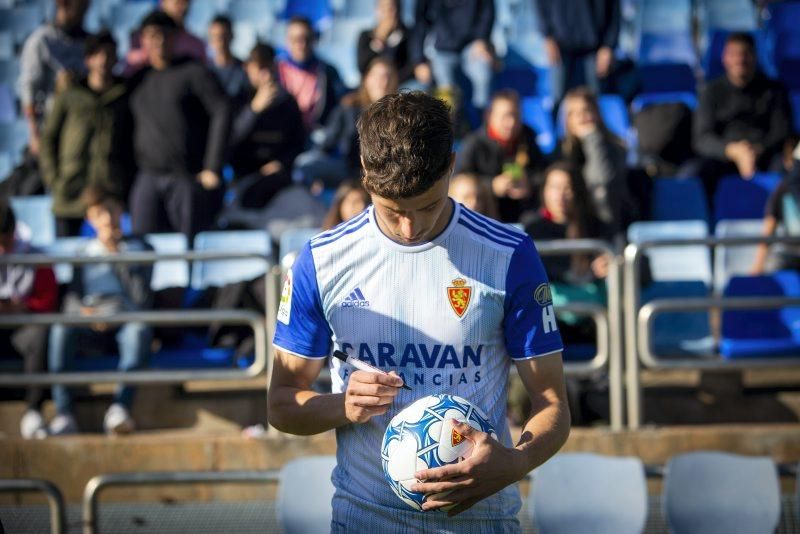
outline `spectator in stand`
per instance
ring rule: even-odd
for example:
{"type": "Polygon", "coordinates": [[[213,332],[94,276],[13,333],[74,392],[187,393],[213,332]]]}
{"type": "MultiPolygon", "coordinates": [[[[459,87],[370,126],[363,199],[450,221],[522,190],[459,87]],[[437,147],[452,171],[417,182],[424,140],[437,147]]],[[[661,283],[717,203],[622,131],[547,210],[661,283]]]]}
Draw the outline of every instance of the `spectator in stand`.
{"type": "Polygon", "coordinates": [[[314,132],[312,138],[315,148],[301,155],[297,165],[305,180],[309,182],[321,181],[326,187],[336,187],[342,180],[358,176],[361,170],[360,151],[356,125],[362,111],[387,94],[395,93],[398,88],[397,72],[391,60],[383,57],[373,59],[361,80],[358,90],[343,97],[339,105],[330,115],[325,127],[314,132]]]}
{"type": "Polygon", "coordinates": [[[424,84],[430,84],[432,69],[432,78],[438,87],[454,90],[457,86],[457,77],[460,69],[472,82],[472,105],[479,110],[485,109],[489,101],[495,55],[490,39],[494,22],[494,0],[416,0],[416,23],[411,42],[411,56],[417,80],[424,84]],[[433,49],[429,67],[425,57],[425,42],[429,35],[433,35],[433,49]]]}
{"type": "MultiPolygon", "coordinates": [[[[62,372],[74,369],[76,356],[93,352],[102,354],[118,349],[120,356],[118,370],[129,371],[144,368],[149,360],[152,340],[152,328],[142,323],[128,323],[118,327],[103,323],[102,319],[116,313],[146,310],[152,305],[151,276],[153,266],[101,263],[93,263],[75,269],[72,282],[64,299],[63,309],[65,313],[75,313],[84,316],[98,316],[98,322],[89,327],[54,325],[50,334],[49,363],[51,372],[62,372]]],[[[153,250],[145,241],[137,237],[123,237],[120,225],[122,206],[115,197],[95,188],[85,190],[83,203],[87,206],[86,217],[97,233],[96,238],[86,244],[79,254],[94,257],[153,250]]],[[[105,414],[104,429],[111,434],[129,433],[135,428],[130,412],[136,389],[129,385],[120,385],[114,396],[113,403],[105,414]]],[[[57,414],[50,424],[50,434],[57,435],[76,433],[78,429],[73,413],[72,393],[70,388],[59,385],[52,388],[57,414]]]]}
{"type": "Polygon", "coordinates": [[[571,91],[566,95],[563,104],[566,121],[566,136],[560,147],[562,157],[580,170],[589,192],[594,212],[610,231],[613,236],[622,232],[623,210],[629,205],[629,196],[627,190],[627,168],[626,164],[627,152],[624,142],[609,131],[602,119],[596,97],[588,88],[579,88],[571,91]]]}
{"type": "MultiPolygon", "coordinates": [[[[793,237],[800,237],[800,142],[794,149],[792,161],[783,180],[772,193],[767,203],[762,231],[762,235],[769,237],[774,235],[779,225],[783,226],[788,236],[793,237]]],[[[788,270],[800,270],[800,246],[779,244],[774,245],[760,244],[757,249],[753,265],[750,274],[759,275],[767,271],[788,270]],[[770,249],[774,254],[770,258],[770,249]]]]}
{"type": "Polygon", "coordinates": [[[409,32],[401,20],[401,0],[376,0],[376,27],[361,33],[358,40],[357,54],[358,66],[361,73],[365,74],[371,62],[378,57],[383,57],[392,61],[398,72],[398,79],[401,84],[414,78],[414,66],[411,62],[409,51],[409,32]]]}
{"type": "Polygon", "coordinates": [[[237,104],[244,103],[248,91],[248,78],[244,71],[242,62],[232,54],[231,45],[233,38],[232,21],[226,16],[218,15],[211,22],[208,29],[208,43],[211,54],[211,60],[210,67],[217,77],[229,98],[237,104]]]}
{"type": "MultiPolygon", "coordinates": [[[[58,289],[53,270],[47,266],[38,267],[8,264],[2,264],[0,268],[0,321],[3,315],[16,314],[53,312],[58,307],[58,289]]],[[[48,326],[29,324],[12,328],[0,328],[0,352],[5,356],[23,359],[23,368],[26,373],[38,373],[45,372],[48,326]]],[[[46,425],[41,413],[44,396],[42,389],[35,386],[28,387],[25,399],[27,408],[20,422],[20,434],[26,439],[46,437],[46,425]]],[[[15,235],[16,221],[14,214],[7,200],[0,198],[0,255],[33,253],[38,252],[15,235]]]]}
{"type": "Polygon", "coordinates": [[[369,195],[359,182],[350,180],[341,183],[337,189],[330,208],[322,224],[322,230],[329,230],[361,213],[371,203],[371,199],[369,195]]]}
{"type": "Polygon", "coordinates": [[[469,209],[476,212],[495,219],[498,219],[496,201],[492,195],[487,183],[474,174],[468,173],[460,173],[451,178],[449,186],[448,195],[455,201],[460,203],[469,209]]]}
{"type": "Polygon", "coordinates": [[[88,6],[88,0],[55,0],[55,15],[54,20],[41,26],[26,39],[20,55],[20,73],[18,83],[18,89],[23,113],[28,123],[29,133],[29,151],[34,156],[38,156],[40,145],[40,127],[50,103],[50,98],[59,86],[66,84],[66,79],[71,74],[84,72],[83,46],[88,34],[83,28],[83,19],[88,6]]]}
{"type": "Polygon", "coordinates": [[[281,84],[295,99],[303,115],[304,124],[309,132],[325,124],[329,115],[345,91],[345,87],[336,69],[317,57],[314,50],[315,34],[310,20],[304,17],[296,16],[289,20],[286,31],[286,54],[281,57],[278,63],[278,70],[281,84]]]}
{"type": "Polygon", "coordinates": [[[693,132],[693,143],[695,151],[700,157],[683,168],[679,173],[685,176],[701,176],[711,199],[719,178],[729,174],[738,174],[745,179],[750,179],[757,171],[780,170],[781,151],[785,140],[791,132],[791,109],[786,92],[779,82],[769,79],[757,69],[755,46],[752,36],[745,33],[732,33],[727,39],[723,50],[722,61],[725,72],[724,76],[707,83],[701,92],[694,119],[693,132]]]}
{"type": "MultiPolygon", "coordinates": [[[[206,46],[203,40],[187,31],[184,25],[190,6],[189,0],[160,0],[160,10],[167,15],[175,22],[177,29],[173,38],[173,54],[175,58],[187,57],[206,63],[206,46]]],[[[126,66],[124,74],[127,77],[132,76],[142,68],[148,65],[150,60],[150,53],[147,49],[147,45],[142,39],[141,30],[131,35],[131,42],[129,51],[126,57],[126,66]]]]}
{"type": "Polygon", "coordinates": [[[57,236],[79,236],[86,208],[81,203],[81,196],[86,187],[92,185],[102,187],[119,199],[126,199],[135,170],[132,149],[132,121],[128,101],[128,92],[124,81],[113,76],[112,70],[117,60],[115,41],[109,32],[105,31],[86,39],[85,60],[89,75],[79,80],[57,95],[43,129],[40,159],[40,167],[44,181],[53,196],[53,210],[56,220],[57,236]]]}
{"type": "Polygon", "coordinates": [[[264,208],[277,192],[291,184],[294,161],[305,145],[305,132],[300,111],[293,97],[279,85],[275,68],[275,51],[270,45],[258,43],[251,51],[245,67],[248,79],[254,93],[249,105],[243,108],[234,121],[231,139],[231,160],[234,172],[234,190],[242,208],[264,208]]]}
{"type": "Polygon", "coordinates": [[[614,59],[614,50],[617,45],[620,30],[621,18],[620,0],[537,0],[537,4],[541,31],[545,38],[545,48],[551,68],[552,94],[556,107],[568,90],[584,85],[589,87],[596,93],[600,93],[600,80],[606,78],[611,72],[614,59]]]}
{"type": "Polygon", "coordinates": [[[143,69],[131,82],[133,87],[130,99],[134,120],[134,146],[138,172],[131,191],[130,208],[134,234],[170,231],[180,231],[191,238],[197,232],[210,225],[221,207],[224,192],[220,177],[230,124],[230,112],[228,100],[211,71],[197,60],[174,57],[173,40],[179,29],[173,19],[160,11],[154,11],[143,20],[141,32],[144,49],[148,50],[150,67],[143,69]]]}
{"type": "Polygon", "coordinates": [[[500,220],[506,222],[517,222],[521,213],[530,207],[531,190],[536,173],[542,170],[546,164],[545,159],[536,143],[536,133],[530,128],[522,123],[519,96],[513,90],[501,90],[493,96],[486,113],[485,127],[469,136],[464,140],[461,153],[456,166],[456,173],[470,173],[475,174],[490,185],[492,193],[497,199],[500,220]]]}

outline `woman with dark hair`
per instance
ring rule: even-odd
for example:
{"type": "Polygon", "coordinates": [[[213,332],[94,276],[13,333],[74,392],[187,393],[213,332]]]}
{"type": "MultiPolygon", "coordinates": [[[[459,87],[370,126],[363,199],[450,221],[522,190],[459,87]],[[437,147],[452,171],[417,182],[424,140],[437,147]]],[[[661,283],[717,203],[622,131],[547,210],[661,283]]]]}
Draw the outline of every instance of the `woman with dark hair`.
{"type": "Polygon", "coordinates": [[[361,33],[358,40],[357,51],[358,66],[362,75],[366,73],[371,62],[376,58],[380,57],[388,59],[393,62],[398,72],[398,77],[400,84],[414,77],[414,67],[411,62],[409,54],[409,31],[404,25],[401,19],[402,9],[400,0],[377,0],[375,6],[376,26],[361,33]]]}
{"type": "Polygon", "coordinates": [[[330,208],[323,221],[322,230],[329,230],[359,214],[372,202],[369,195],[359,182],[352,180],[348,180],[341,183],[336,192],[330,208]]]}
{"type": "Polygon", "coordinates": [[[339,105],[331,114],[325,127],[314,132],[311,137],[316,148],[299,156],[297,164],[307,182],[322,181],[326,187],[336,187],[342,180],[359,176],[361,167],[359,145],[356,124],[362,111],[387,94],[397,92],[398,86],[397,70],[391,60],[384,57],[377,57],[371,61],[362,78],[359,89],[344,96],[339,105]]]}
{"type": "Polygon", "coordinates": [[[627,153],[624,142],[608,130],[601,116],[596,96],[587,88],[579,88],[568,92],[562,104],[566,121],[566,136],[560,146],[562,158],[571,163],[580,169],[590,194],[590,199],[598,218],[609,227],[611,233],[615,235],[622,231],[623,211],[628,202],[626,157],[627,153]]]}

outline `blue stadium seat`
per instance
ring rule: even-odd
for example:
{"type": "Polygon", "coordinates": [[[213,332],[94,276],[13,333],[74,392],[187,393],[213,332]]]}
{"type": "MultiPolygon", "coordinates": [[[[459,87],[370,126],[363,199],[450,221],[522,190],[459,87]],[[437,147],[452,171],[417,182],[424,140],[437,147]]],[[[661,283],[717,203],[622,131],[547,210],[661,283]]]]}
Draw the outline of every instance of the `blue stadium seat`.
{"type": "Polygon", "coordinates": [[[685,534],[762,533],[775,532],[780,519],[781,511],[780,484],[776,466],[770,457],[750,457],[718,452],[693,452],[672,457],[667,464],[665,473],[662,506],[670,532],[685,534]]]}
{"type": "MultiPolygon", "coordinates": [[[[28,230],[31,244],[38,247],[44,247],[53,243],[55,239],[55,219],[52,212],[52,197],[45,195],[10,198],[10,202],[18,223],[22,223],[28,230]]],[[[23,228],[17,230],[22,234],[23,228]]]]}
{"type": "MultiPolygon", "coordinates": [[[[720,344],[720,351],[723,357],[728,359],[781,356],[796,356],[800,350],[800,307],[788,307],[782,309],[760,310],[734,310],[724,311],[722,315],[722,332],[720,344]]],[[[768,297],[773,296],[800,297],[800,274],[795,271],[781,271],[769,275],[749,277],[735,276],[730,279],[724,293],[726,297],[768,297]]]]}
{"type": "Polygon", "coordinates": [[[645,526],[647,511],[647,490],[644,467],[641,460],[635,457],[613,457],[587,453],[561,453],[552,458],[533,472],[532,487],[528,497],[528,512],[539,533],[580,534],[589,532],[601,534],[642,532],[645,526]],[[609,491],[609,481],[613,481],[614,491],[609,491]]]}
{"type": "Polygon", "coordinates": [[[793,121],[794,129],[796,133],[800,133],[800,90],[795,90],[790,93],[790,100],[792,108],[793,116],[793,121]]]}
{"type": "MultiPolygon", "coordinates": [[[[185,260],[177,260],[173,261],[159,261],[154,264],[150,287],[155,291],[176,287],[184,288],[189,286],[189,262],[185,260]]],[[[163,233],[145,235],[145,240],[160,254],[178,254],[185,253],[188,249],[188,244],[186,236],[180,233],[163,233]]]]}
{"type": "Polygon", "coordinates": [[[770,30],[777,32],[796,32],[798,29],[797,23],[800,18],[800,2],[795,0],[787,0],[780,2],[772,2],[767,4],[764,15],[765,26],[770,30]]]}
{"type": "Polygon", "coordinates": [[[757,23],[756,11],[752,0],[702,0],[698,3],[700,8],[699,14],[703,24],[703,28],[718,28],[738,31],[747,30],[755,30],[757,23]]]}
{"type": "Polygon", "coordinates": [[[374,0],[345,0],[344,5],[344,16],[347,18],[368,18],[373,19],[375,16],[375,6],[376,4],[374,0]]]}
{"type": "MultiPolygon", "coordinates": [[[[703,356],[713,353],[715,342],[711,332],[709,312],[695,312],[677,311],[661,313],[656,316],[653,325],[651,335],[652,342],[651,347],[655,353],[662,357],[677,356],[703,356]]],[[[690,298],[706,298],[710,295],[708,286],[703,281],[656,281],[643,289],[641,300],[643,304],[657,299],[690,298]]]]}
{"type": "MultiPolygon", "coordinates": [[[[50,256],[61,256],[66,257],[71,256],[75,256],[80,249],[90,240],[85,237],[64,237],[57,238],[49,245],[43,247],[43,251],[50,256]]],[[[74,270],[72,264],[54,264],[54,270],[58,284],[69,284],[72,280],[74,270]]]]}
{"type": "Polygon", "coordinates": [[[518,92],[521,97],[538,97],[549,98],[551,92],[549,68],[537,67],[527,64],[518,64],[516,65],[506,65],[506,67],[495,75],[492,82],[494,90],[507,89],[512,89],[518,92]]]}
{"type": "MultiPolygon", "coordinates": [[[[196,290],[202,290],[211,287],[221,287],[227,284],[242,281],[248,281],[264,274],[267,268],[262,260],[256,259],[229,259],[231,260],[199,261],[194,263],[191,276],[191,287],[196,290]]],[[[254,230],[250,231],[202,232],[194,238],[194,250],[199,251],[221,251],[265,254],[269,256],[272,254],[272,244],[270,236],[265,231],[254,230]]]]}
{"type": "Polygon", "coordinates": [[[319,30],[323,30],[329,26],[332,20],[333,14],[333,10],[328,0],[286,0],[284,9],[280,14],[281,18],[287,20],[295,16],[303,16],[309,18],[314,26],[319,30]]]}
{"type": "Polygon", "coordinates": [[[652,219],[658,221],[696,220],[709,221],[708,202],[701,181],[696,178],[660,178],[653,181],[652,214],[652,219]]]}
{"type": "Polygon", "coordinates": [[[714,221],[725,219],[753,219],[763,217],[765,206],[770,194],[777,186],[780,181],[780,176],[776,173],[759,173],[750,180],[745,180],[739,177],[733,176],[725,177],[719,182],[714,198],[714,221]]]}
{"type": "MultiPolygon", "coordinates": [[[[655,281],[676,281],[699,280],[708,285],[712,283],[710,249],[701,245],[684,245],[678,246],[660,247],[649,249],[646,253],[649,258],[652,276],[655,281]]],[[[645,222],[634,222],[628,229],[628,240],[632,243],[641,243],[647,241],[660,241],[680,239],[700,239],[708,237],[708,227],[706,222],[701,220],[693,221],[645,222]]]]}
{"type": "Polygon", "coordinates": [[[800,58],[787,58],[782,60],[776,65],[777,75],[778,78],[789,91],[800,91],[800,58]]]}
{"type": "Polygon", "coordinates": [[[643,33],[662,33],[689,32],[691,29],[692,9],[692,0],[647,0],[640,2],[641,16],[640,28],[643,33]]]}
{"type": "MultiPolygon", "coordinates": [[[[630,119],[628,113],[627,107],[621,96],[613,94],[603,94],[598,97],[598,102],[603,120],[610,131],[625,141],[629,139],[631,127],[630,119]]],[[[558,121],[558,130],[559,138],[563,138],[566,131],[566,117],[564,112],[565,108],[563,106],[559,108],[558,121]]]]}
{"type": "Polygon", "coordinates": [[[276,499],[277,517],[282,532],[289,534],[303,534],[311,532],[326,532],[330,530],[332,511],[331,504],[334,493],[334,489],[331,479],[331,474],[336,464],[336,457],[332,456],[307,456],[294,459],[284,465],[280,473],[280,482],[276,499]]]}
{"type": "Polygon", "coordinates": [[[523,123],[534,130],[537,135],[536,140],[537,144],[544,154],[549,154],[553,153],[556,147],[556,135],[551,110],[548,105],[549,99],[545,99],[540,97],[526,97],[521,99],[521,113],[523,123]]]}
{"type": "Polygon", "coordinates": [[[668,33],[645,33],[641,36],[638,61],[639,65],[674,63],[693,65],[697,63],[697,58],[692,37],[689,32],[670,32],[668,33]]]}
{"type": "Polygon", "coordinates": [[[279,247],[280,263],[282,267],[287,268],[291,266],[291,262],[287,256],[299,252],[311,238],[321,231],[319,228],[293,228],[282,233],[280,239],[279,247]]]}
{"type": "Polygon", "coordinates": [[[638,68],[641,84],[641,88],[642,92],[649,93],[670,92],[668,93],[681,92],[694,92],[696,88],[696,80],[693,68],[689,65],[684,63],[652,63],[642,65],[638,68]]]}
{"type": "Polygon", "coordinates": [[[690,110],[695,110],[697,106],[697,98],[694,92],[657,92],[655,93],[642,93],[636,96],[631,103],[631,112],[635,114],[648,107],[654,105],[676,103],[684,103],[690,110]]]}
{"type": "MultiPolygon", "coordinates": [[[[719,246],[715,248],[714,261],[714,288],[716,293],[722,293],[728,281],[732,276],[748,274],[751,270],[758,245],[746,245],[744,246],[719,246]]],[[[715,229],[715,235],[720,238],[731,237],[750,237],[761,236],[763,224],[762,219],[743,220],[722,220],[717,222],[715,229]]]]}

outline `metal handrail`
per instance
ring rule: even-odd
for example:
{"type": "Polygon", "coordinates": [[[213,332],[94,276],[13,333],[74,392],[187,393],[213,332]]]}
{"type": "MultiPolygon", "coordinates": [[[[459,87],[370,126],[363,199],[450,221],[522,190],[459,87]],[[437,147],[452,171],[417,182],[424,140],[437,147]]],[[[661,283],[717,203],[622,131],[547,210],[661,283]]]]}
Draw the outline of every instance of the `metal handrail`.
{"type": "MultiPolygon", "coordinates": [[[[605,254],[609,261],[609,271],[606,280],[606,289],[608,301],[607,313],[608,331],[608,363],[610,419],[611,429],[615,431],[622,430],[624,423],[624,409],[623,376],[622,363],[623,359],[622,302],[622,274],[621,263],[610,243],[601,240],[589,239],[567,240],[556,240],[536,241],[536,248],[541,256],[553,256],[586,253],[605,254]]],[[[568,312],[567,307],[561,305],[560,309],[568,312]]]]}
{"type": "Polygon", "coordinates": [[[48,500],[50,511],[51,534],[63,534],[66,530],[66,511],[65,502],[62,494],[58,488],[52,483],[46,480],[36,479],[0,479],[0,492],[41,492],[45,494],[48,500]]]}
{"type": "Polygon", "coordinates": [[[649,329],[656,314],[671,310],[708,310],[714,308],[730,309],[779,307],[792,304],[792,299],[783,299],[781,306],[773,306],[774,302],[767,299],[695,298],[679,299],[657,299],[641,307],[641,278],[640,271],[641,259],[645,251],[652,248],[684,246],[730,247],[760,244],[779,244],[800,245],[800,238],[780,236],[754,236],[750,237],[719,237],[659,240],[648,240],[638,244],[629,244],[624,251],[624,313],[626,380],[628,415],[628,427],[634,431],[641,426],[643,413],[641,383],[639,373],[640,364],[655,369],[693,368],[708,370],[736,369],[768,366],[772,363],[779,367],[798,360],[789,358],[765,360],[743,359],[735,362],[694,359],[660,359],[650,350],[649,330],[643,334],[641,325],[649,329]],[[755,304],[756,299],[763,303],[759,306],[755,304]]]}
{"type": "Polygon", "coordinates": [[[81,316],[61,313],[0,315],[0,328],[8,328],[30,324],[64,324],[86,326],[101,323],[117,325],[132,322],[173,326],[199,326],[217,322],[229,325],[247,325],[253,329],[255,341],[255,355],[253,363],[245,369],[189,370],[176,371],[162,370],[50,373],[0,373],[0,387],[64,384],[76,385],[108,382],[136,384],[151,383],[179,383],[196,380],[233,380],[254,378],[271,369],[272,347],[267,341],[274,330],[274,319],[277,315],[277,289],[274,281],[275,273],[271,255],[247,252],[207,251],[190,251],[164,254],[150,251],[138,251],[98,256],[51,256],[44,254],[14,254],[0,255],[0,264],[28,265],[32,266],[66,264],[79,265],[103,263],[122,264],[150,264],[169,261],[206,261],[240,259],[256,259],[265,262],[265,285],[266,301],[265,317],[253,311],[229,310],[154,310],[116,313],[112,315],[81,316]]]}
{"type": "Polygon", "coordinates": [[[101,475],[93,477],[87,484],[85,488],[82,502],[83,516],[83,534],[95,534],[99,532],[98,519],[98,499],[102,490],[111,486],[137,486],[163,484],[178,485],[210,483],[237,483],[248,484],[277,483],[280,479],[280,471],[276,470],[260,471],[195,472],[155,472],[121,473],[101,475]]]}

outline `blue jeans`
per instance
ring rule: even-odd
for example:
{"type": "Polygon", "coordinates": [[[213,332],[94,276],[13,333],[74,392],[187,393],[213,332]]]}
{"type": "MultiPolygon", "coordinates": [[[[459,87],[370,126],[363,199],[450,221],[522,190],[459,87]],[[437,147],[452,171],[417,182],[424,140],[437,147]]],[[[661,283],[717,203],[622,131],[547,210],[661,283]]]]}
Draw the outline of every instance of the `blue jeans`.
{"type": "Polygon", "coordinates": [[[556,107],[560,103],[567,91],[580,86],[587,86],[597,95],[600,89],[599,80],[596,71],[596,52],[577,55],[566,51],[561,51],[561,63],[550,66],[550,77],[552,97],[556,107]]]}
{"type": "MultiPolygon", "coordinates": [[[[102,347],[108,344],[109,338],[113,338],[120,353],[118,370],[125,371],[141,369],[148,363],[153,335],[152,327],[141,323],[127,323],[116,331],[98,332],[89,328],[68,326],[57,324],[51,328],[48,360],[50,372],[64,372],[74,368],[76,357],[82,347],[102,347]]],[[[69,414],[72,409],[72,389],[62,385],[55,385],[52,389],[53,398],[58,414],[69,414]]],[[[130,410],[136,389],[128,385],[119,385],[113,400],[130,410]]]]}
{"type": "Polygon", "coordinates": [[[437,86],[454,88],[458,86],[458,74],[461,70],[472,84],[473,89],[472,96],[472,105],[482,111],[488,104],[490,96],[493,68],[491,61],[478,60],[470,56],[472,48],[470,45],[461,52],[447,52],[434,49],[430,57],[432,73],[437,86]]]}

